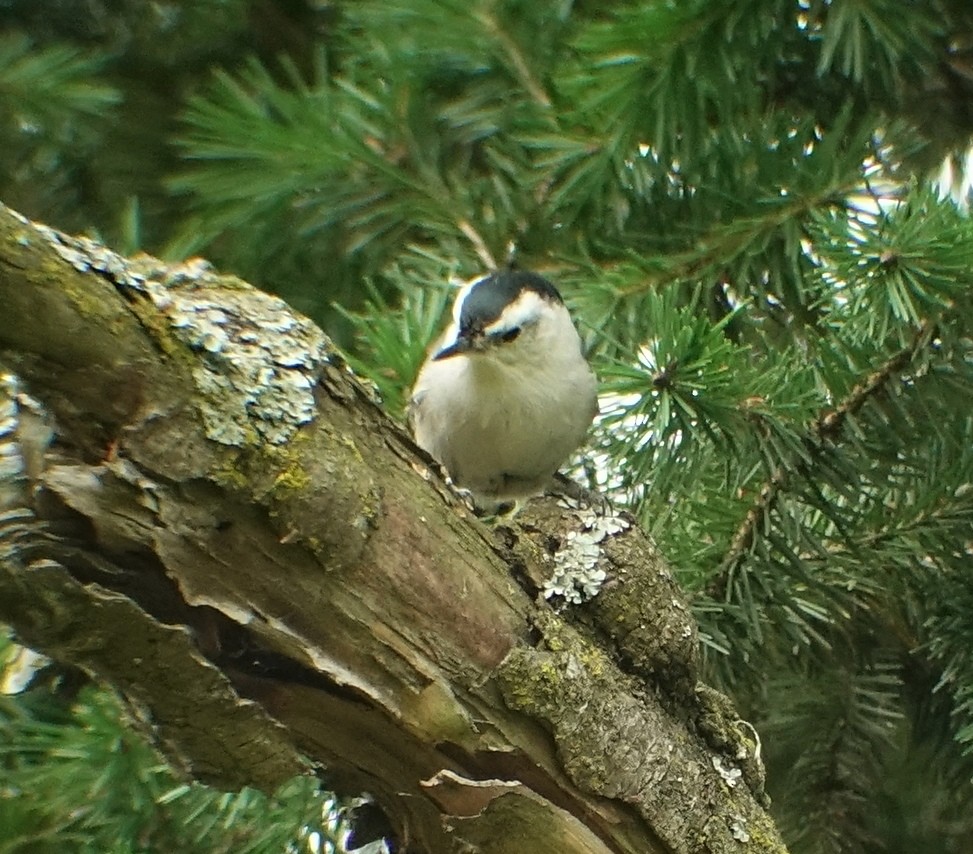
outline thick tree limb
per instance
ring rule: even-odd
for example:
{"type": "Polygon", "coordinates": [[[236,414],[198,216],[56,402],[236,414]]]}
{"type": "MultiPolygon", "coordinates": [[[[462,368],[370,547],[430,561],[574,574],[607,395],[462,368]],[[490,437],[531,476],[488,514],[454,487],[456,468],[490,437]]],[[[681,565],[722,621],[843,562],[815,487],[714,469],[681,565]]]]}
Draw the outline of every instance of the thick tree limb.
{"type": "Polygon", "coordinates": [[[275,785],[313,762],[334,789],[372,792],[392,818],[403,850],[427,852],[780,852],[783,847],[763,807],[758,749],[726,700],[696,684],[696,627],[660,556],[627,519],[601,529],[595,515],[539,500],[508,525],[489,530],[470,517],[400,429],[388,419],[315,327],[274,298],[198,264],[170,268],[151,258],[125,260],[88,241],[63,237],[0,207],[0,359],[38,402],[10,392],[0,418],[0,445],[10,462],[0,486],[0,612],[25,642],[114,684],[142,711],[170,756],[191,775],[226,787],[275,785]],[[581,541],[609,579],[594,601],[555,613],[538,591],[581,541]]]}

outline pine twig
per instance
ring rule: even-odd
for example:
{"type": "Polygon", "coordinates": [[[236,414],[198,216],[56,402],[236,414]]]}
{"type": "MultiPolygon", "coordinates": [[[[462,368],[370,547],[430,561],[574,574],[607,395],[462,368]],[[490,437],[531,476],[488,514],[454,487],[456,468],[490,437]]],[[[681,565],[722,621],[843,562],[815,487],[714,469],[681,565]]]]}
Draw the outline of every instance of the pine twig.
{"type": "MultiPolygon", "coordinates": [[[[812,425],[809,436],[803,441],[809,460],[824,454],[827,444],[838,440],[848,418],[858,413],[868,401],[879,395],[896,374],[901,372],[932,339],[935,333],[935,324],[928,322],[921,327],[910,345],[896,353],[879,368],[855,386],[844,400],[836,407],[821,414],[812,425]]],[[[758,526],[778,497],[788,487],[791,470],[779,465],[765,483],[731,540],[718,573],[707,586],[706,593],[715,600],[724,599],[728,589],[730,576],[745,558],[756,539],[758,526]]],[[[796,471],[807,471],[810,464],[806,462],[796,467],[796,471]]]]}

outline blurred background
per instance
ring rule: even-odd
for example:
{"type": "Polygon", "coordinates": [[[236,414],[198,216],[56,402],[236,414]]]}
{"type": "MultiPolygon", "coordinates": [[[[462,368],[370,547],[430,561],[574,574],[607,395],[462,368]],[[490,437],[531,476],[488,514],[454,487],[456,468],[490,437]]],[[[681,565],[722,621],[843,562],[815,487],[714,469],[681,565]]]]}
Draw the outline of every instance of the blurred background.
{"type": "MultiPolygon", "coordinates": [[[[198,255],[286,299],[332,334],[396,416],[451,295],[451,283],[513,259],[553,280],[570,302],[603,385],[602,416],[575,473],[631,509],[655,538],[690,596],[701,627],[707,679],[731,695],[760,733],[773,811],[793,852],[971,852],[973,843],[973,226],[968,218],[973,140],[973,7],[968,0],[550,0],[280,0],[0,0],[0,200],[33,219],[100,239],[122,253],[148,252],[172,261],[198,255]]],[[[273,798],[182,785],[130,727],[112,693],[7,641],[0,648],[5,675],[0,705],[0,852],[382,850],[374,832],[348,838],[350,806],[299,780],[273,798]]]]}

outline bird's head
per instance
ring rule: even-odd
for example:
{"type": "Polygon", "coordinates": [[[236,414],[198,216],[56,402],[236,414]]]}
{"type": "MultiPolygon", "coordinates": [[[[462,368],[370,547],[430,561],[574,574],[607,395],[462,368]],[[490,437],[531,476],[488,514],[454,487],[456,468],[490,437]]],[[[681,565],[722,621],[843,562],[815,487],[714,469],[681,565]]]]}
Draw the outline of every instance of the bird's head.
{"type": "Polygon", "coordinates": [[[444,344],[431,358],[438,361],[464,355],[474,359],[485,358],[506,363],[527,362],[544,358],[546,349],[558,346],[558,339],[565,335],[577,342],[577,336],[561,296],[553,285],[541,276],[527,272],[502,270],[467,284],[456,298],[453,311],[453,322],[445,337],[444,344]]]}

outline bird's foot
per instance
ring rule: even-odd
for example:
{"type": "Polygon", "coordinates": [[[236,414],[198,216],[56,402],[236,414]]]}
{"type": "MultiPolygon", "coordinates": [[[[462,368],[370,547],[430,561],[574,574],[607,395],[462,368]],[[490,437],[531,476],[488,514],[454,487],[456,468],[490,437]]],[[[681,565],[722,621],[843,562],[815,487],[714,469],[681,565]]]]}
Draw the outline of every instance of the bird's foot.
{"type": "Polygon", "coordinates": [[[601,514],[610,513],[613,509],[611,503],[607,497],[601,493],[585,486],[558,472],[554,476],[551,486],[547,489],[546,494],[560,498],[566,501],[571,509],[588,509],[601,514]]]}

